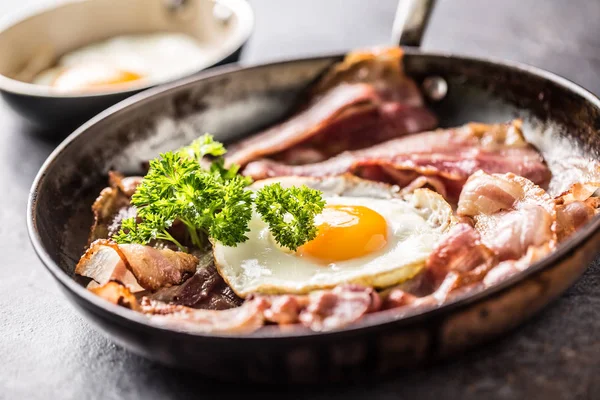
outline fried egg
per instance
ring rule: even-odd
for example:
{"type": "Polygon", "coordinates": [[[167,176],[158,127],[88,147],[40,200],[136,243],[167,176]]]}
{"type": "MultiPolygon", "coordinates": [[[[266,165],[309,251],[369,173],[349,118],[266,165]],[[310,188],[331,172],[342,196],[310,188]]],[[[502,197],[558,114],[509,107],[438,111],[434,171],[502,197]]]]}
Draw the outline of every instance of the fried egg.
{"type": "Polygon", "coordinates": [[[214,242],[214,258],[219,273],[239,296],[244,297],[252,293],[278,294],[289,293],[300,294],[319,289],[330,288],[343,283],[355,283],[380,288],[391,286],[412,278],[422,270],[429,255],[442,237],[456,221],[451,207],[440,194],[427,189],[417,189],[409,196],[401,199],[392,186],[344,176],[323,179],[291,177],[260,181],[253,185],[254,189],[277,180],[285,187],[305,185],[322,191],[326,204],[323,212],[314,219],[318,229],[317,237],[299,248],[294,252],[279,246],[258,214],[254,214],[249,225],[248,240],[232,248],[214,242]]]}
{"type": "Polygon", "coordinates": [[[73,92],[111,90],[118,86],[140,83],[154,83],[197,71],[212,55],[193,38],[181,33],[165,33],[119,36],[83,47],[68,53],[61,57],[55,67],[42,72],[35,77],[32,83],[54,87],[58,91],[73,92]]]}

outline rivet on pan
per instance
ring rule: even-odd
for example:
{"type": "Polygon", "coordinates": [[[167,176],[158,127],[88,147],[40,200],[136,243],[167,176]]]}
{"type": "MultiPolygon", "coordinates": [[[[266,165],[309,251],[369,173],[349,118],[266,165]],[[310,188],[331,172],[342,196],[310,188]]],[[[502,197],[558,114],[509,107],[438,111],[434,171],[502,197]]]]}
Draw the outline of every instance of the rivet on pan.
{"type": "Polygon", "coordinates": [[[448,86],[446,81],[442,77],[436,76],[428,77],[423,81],[422,87],[424,92],[429,99],[433,101],[439,101],[443,99],[447,94],[448,90],[448,86]]]}

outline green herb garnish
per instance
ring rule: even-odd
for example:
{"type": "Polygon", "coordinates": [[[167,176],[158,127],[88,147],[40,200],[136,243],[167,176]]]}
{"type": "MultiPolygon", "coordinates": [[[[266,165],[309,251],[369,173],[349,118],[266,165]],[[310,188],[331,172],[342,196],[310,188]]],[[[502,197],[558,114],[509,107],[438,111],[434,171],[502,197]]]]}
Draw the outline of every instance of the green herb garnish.
{"type": "Polygon", "coordinates": [[[257,211],[268,225],[271,233],[278,243],[294,251],[303,244],[315,238],[317,234],[317,228],[314,224],[314,217],[322,211],[325,203],[322,199],[320,191],[303,186],[284,189],[278,182],[261,188],[258,192],[255,201],[257,211]]]}
{"type": "Polygon", "coordinates": [[[208,237],[220,242],[227,246],[234,246],[247,240],[248,224],[252,215],[253,205],[267,224],[276,241],[282,246],[294,250],[316,236],[314,217],[323,210],[324,204],[319,191],[305,187],[284,189],[279,183],[263,186],[255,195],[245,188],[251,183],[250,179],[237,174],[239,166],[225,167],[223,156],[227,150],[210,135],[204,135],[187,146],[174,152],[163,153],[159,158],[150,161],[149,171],[132,197],[131,202],[137,209],[137,217],[124,220],[120,232],[112,238],[118,243],[135,243],[146,244],[153,240],[165,240],[176,244],[182,251],[186,248],[170,234],[169,230],[177,220],[184,225],[190,240],[194,246],[202,248],[208,237]],[[217,157],[210,165],[206,164],[205,156],[217,157]]]}

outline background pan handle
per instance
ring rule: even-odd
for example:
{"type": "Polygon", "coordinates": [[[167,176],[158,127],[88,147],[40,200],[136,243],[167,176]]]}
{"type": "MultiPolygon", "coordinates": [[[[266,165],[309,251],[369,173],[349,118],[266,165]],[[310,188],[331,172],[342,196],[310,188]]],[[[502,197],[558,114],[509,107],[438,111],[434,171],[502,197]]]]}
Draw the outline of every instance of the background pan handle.
{"type": "Polygon", "coordinates": [[[431,14],[437,0],[399,0],[394,21],[391,40],[394,45],[419,47],[431,14]]]}

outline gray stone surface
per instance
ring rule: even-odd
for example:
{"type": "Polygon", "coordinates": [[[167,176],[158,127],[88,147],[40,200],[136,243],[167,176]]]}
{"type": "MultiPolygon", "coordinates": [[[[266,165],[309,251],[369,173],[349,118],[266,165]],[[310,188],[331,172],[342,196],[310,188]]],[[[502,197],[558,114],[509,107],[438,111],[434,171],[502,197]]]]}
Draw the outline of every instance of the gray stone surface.
{"type": "MultiPolygon", "coordinates": [[[[538,399],[600,399],[600,317],[600,266],[596,262],[572,289],[530,322],[503,339],[448,363],[369,385],[320,388],[311,388],[291,394],[276,388],[221,385],[190,374],[165,368],[136,356],[118,347],[91,328],[66,301],[33,252],[26,233],[25,212],[27,193],[37,170],[56,143],[40,138],[0,103],[0,255],[0,399],[101,398],[110,399],[217,398],[226,399],[260,395],[264,398],[356,399],[361,398],[406,399],[538,399]]],[[[451,51],[474,55],[499,57],[531,63],[563,75],[600,94],[600,1],[505,0],[501,1],[441,0],[423,44],[426,49],[451,51]]],[[[257,22],[256,31],[244,54],[243,62],[248,63],[341,50],[387,42],[396,2],[392,0],[253,0],[257,22]]],[[[22,6],[40,0],[0,0],[0,16],[22,6]]]]}

